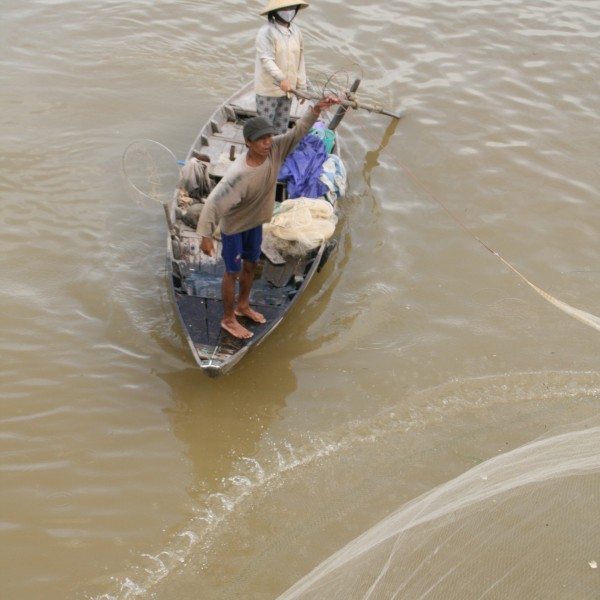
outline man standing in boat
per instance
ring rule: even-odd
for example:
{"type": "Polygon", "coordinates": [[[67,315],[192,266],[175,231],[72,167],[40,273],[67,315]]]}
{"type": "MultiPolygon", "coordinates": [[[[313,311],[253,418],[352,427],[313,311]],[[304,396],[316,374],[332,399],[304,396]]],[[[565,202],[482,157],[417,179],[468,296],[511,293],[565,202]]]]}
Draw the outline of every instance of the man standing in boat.
{"type": "Polygon", "coordinates": [[[221,231],[222,255],[226,270],[223,277],[221,288],[224,313],[221,326],[234,337],[246,340],[254,334],[240,323],[236,317],[245,317],[259,324],[267,322],[264,316],[250,307],[250,294],[256,268],[261,253],[262,225],[271,220],[275,202],[277,177],[281,166],[286,158],[318,119],[321,111],[340,103],[339,99],[330,96],[321,99],[304,113],[295,126],[283,135],[273,136],[274,130],[272,125],[262,117],[253,117],[246,122],[243,129],[247,152],[239,155],[207,198],[198,223],[197,232],[202,236],[201,251],[210,256],[214,256],[214,245],[212,237],[218,225],[221,231]],[[239,279],[239,292],[237,305],[235,299],[235,287],[239,279]]]}

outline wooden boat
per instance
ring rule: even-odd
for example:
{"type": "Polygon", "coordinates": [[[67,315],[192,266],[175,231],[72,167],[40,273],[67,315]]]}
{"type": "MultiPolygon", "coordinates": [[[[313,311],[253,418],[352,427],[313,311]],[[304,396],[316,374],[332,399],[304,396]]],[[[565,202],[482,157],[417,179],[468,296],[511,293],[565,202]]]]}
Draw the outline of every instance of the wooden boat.
{"type": "MultiPolygon", "coordinates": [[[[266,317],[266,324],[258,324],[243,318],[242,324],[253,332],[253,337],[246,340],[237,339],[223,329],[220,324],[223,313],[220,288],[224,267],[220,254],[220,243],[216,245],[215,257],[208,257],[200,251],[201,239],[193,227],[186,225],[181,213],[180,190],[177,190],[170,206],[165,208],[170,231],[168,242],[167,270],[174,305],[191,351],[199,367],[211,377],[225,374],[246,355],[248,351],[266,338],[291,310],[314,276],[324,264],[336,242],[324,241],[317,247],[302,255],[279,256],[275,263],[262,254],[257,270],[249,303],[266,317]]],[[[245,151],[242,129],[244,121],[256,114],[253,84],[248,84],[232,96],[218,108],[204,125],[189,151],[186,162],[199,158],[207,165],[206,172],[211,182],[216,182],[223,176],[231,161],[240,153],[245,151]]],[[[308,107],[293,100],[291,122],[295,122],[308,107]]],[[[286,199],[286,186],[278,182],[277,197],[278,203],[286,199]]],[[[335,139],[332,153],[339,157],[339,143],[335,139]]],[[[339,119],[341,112],[333,118],[339,119]]]]}

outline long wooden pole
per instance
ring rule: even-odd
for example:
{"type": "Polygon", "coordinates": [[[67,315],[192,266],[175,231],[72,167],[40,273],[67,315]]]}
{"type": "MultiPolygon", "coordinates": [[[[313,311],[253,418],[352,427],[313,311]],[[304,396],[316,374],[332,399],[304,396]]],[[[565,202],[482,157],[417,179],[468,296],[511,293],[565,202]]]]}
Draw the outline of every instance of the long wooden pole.
{"type": "MultiPolygon", "coordinates": [[[[386,115],[399,120],[405,113],[404,109],[399,110],[398,112],[394,113],[376,105],[361,102],[356,99],[347,99],[340,102],[342,107],[357,109],[363,109],[368,111],[386,115]]],[[[296,90],[290,90],[293,94],[302,99],[314,100],[318,100],[322,97],[317,94],[313,94],[296,90]]]]}

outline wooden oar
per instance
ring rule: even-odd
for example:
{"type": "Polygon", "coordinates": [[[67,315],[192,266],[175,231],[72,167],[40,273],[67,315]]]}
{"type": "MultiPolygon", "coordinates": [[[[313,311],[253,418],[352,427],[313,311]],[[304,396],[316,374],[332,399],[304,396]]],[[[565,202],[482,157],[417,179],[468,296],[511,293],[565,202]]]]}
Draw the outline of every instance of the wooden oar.
{"type": "MultiPolygon", "coordinates": [[[[356,98],[351,97],[340,102],[341,106],[348,108],[359,109],[363,109],[368,111],[386,115],[399,120],[405,113],[405,109],[400,109],[398,112],[394,113],[376,105],[361,102],[356,98]]],[[[317,94],[313,94],[296,90],[289,90],[300,99],[318,100],[322,97],[317,94]]]]}

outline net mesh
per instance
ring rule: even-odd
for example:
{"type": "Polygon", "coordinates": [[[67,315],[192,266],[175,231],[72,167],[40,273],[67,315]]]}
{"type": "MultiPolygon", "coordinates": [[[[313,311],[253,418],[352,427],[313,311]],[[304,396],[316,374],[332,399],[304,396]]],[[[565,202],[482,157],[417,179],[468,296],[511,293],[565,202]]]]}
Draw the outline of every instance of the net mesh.
{"type": "Polygon", "coordinates": [[[334,233],[337,221],[333,206],[327,200],[304,198],[283,201],[270,222],[263,226],[263,234],[269,246],[282,255],[303,255],[330,238],[334,233]]]}
{"type": "Polygon", "coordinates": [[[180,178],[180,170],[178,161],[172,151],[162,144],[153,140],[145,139],[135,141],[128,145],[122,156],[122,170],[127,181],[138,193],[147,198],[164,204],[168,202],[172,197],[180,178]]]}
{"type": "Polygon", "coordinates": [[[561,434],[537,441],[481,464],[463,475],[407,504],[325,561],[281,596],[280,600],[304,599],[435,599],[454,600],[475,599],[576,598],[580,600],[599,597],[600,528],[597,517],[600,507],[600,427],[595,426],[561,434]]]}

